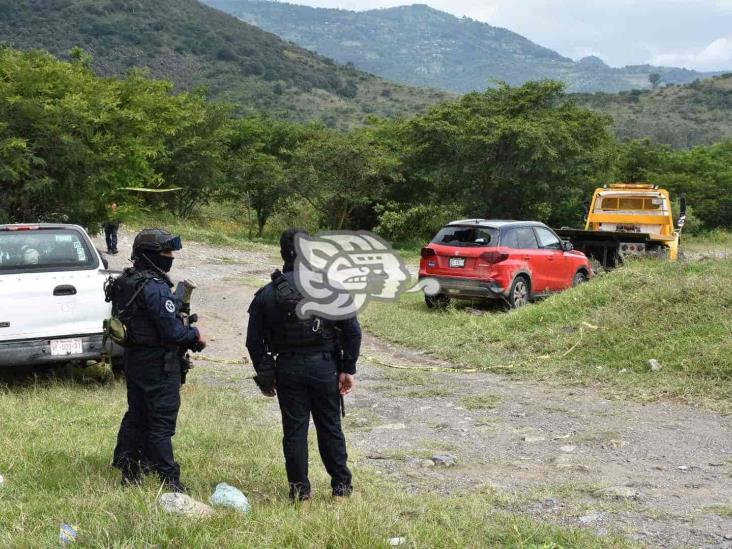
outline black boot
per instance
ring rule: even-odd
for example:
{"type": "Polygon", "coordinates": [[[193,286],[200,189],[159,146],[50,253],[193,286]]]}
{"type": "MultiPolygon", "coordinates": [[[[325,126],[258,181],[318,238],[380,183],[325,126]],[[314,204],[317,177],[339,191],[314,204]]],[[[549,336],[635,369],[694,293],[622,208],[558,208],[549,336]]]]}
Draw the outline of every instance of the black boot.
{"type": "Polygon", "coordinates": [[[164,490],[165,489],[171,492],[184,494],[188,494],[188,490],[186,486],[177,479],[163,479],[164,490]]]}

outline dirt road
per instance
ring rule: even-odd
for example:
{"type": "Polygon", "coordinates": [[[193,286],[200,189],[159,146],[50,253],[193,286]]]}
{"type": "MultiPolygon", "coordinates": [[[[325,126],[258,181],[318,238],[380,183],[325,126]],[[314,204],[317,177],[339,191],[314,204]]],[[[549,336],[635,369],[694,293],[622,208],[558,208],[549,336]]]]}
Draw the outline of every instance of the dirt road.
{"type": "MultiPolygon", "coordinates": [[[[385,366],[451,366],[419,352],[390,345],[366,334],[356,392],[347,398],[347,435],[355,467],[370,467],[402,484],[406,490],[451,493],[486,489],[498,492],[506,509],[562,524],[589,528],[602,535],[614,531],[645,545],[663,547],[732,547],[732,419],[693,407],[667,403],[648,405],[604,399],[586,388],[549,388],[485,373],[452,373],[403,370],[385,366]],[[432,457],[445,453],[452,466],[434,465],[432,457]]],[[[192,278],[200,287],[194,299],[203,329],[212,337],[206,356],[228,358],[245,356],[246,310],[254,292],[279,262],[269,247],[254,252],[187,242],[174,267],[174,278],[192,278]]],[[[192,381],[213,384],[241,383],[244,397],[262,398],[251,381],[241,379],[252,372],[247,367],[199,362],[192,381]]],[[[131,234],[120,233],[120,255],[110,258],[113,267],[124,267],[131,244],[131,234]]],[[[274,425],[279,418],[275,401],[267,408],[274,425]]]]}

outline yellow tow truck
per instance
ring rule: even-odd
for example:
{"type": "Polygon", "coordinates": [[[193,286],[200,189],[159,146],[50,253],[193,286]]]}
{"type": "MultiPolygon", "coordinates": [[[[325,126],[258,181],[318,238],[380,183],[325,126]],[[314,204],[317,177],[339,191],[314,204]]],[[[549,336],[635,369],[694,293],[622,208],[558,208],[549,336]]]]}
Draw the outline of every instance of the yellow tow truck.
{"type": "Polygon", "coordinates": [[[584,229],[563,228],[556,231],[558,235],[570,241],[574,247],[607,268],[615,267],[628,256],[659,256],[674,261],[678,258],[680,238],[686,215],[685,196],[680,197],[680,214],[676,225],[673,220],[671,199],[668,191],[647,183],[616,183],[595,190],[591,203],[585,206],[586,220],[584,229]]]}

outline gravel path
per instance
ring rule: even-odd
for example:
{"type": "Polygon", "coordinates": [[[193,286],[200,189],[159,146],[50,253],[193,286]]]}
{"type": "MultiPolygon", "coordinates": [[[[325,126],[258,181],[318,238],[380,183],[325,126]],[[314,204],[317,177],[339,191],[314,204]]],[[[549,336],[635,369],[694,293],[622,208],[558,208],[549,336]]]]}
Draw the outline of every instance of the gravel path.
{"type": "MultiPolygon", "coordinates": [[[[732,547],[732,418],[689,406],[667,403],[648,405],[604,399],[591,389],[548,387],[485,373],[426,372],[392,367],[451,366],[425,354],[384,343],[367,333],[355,393],[347,398],[346,430],[352,457],[359,466],[368,466],[402,484],[407,491],[451,494],[477,490],[497,491],[506,509],[562,524],[589,528],[601,534],[619,533],[642,544],[657,547],[732,547]],[[442,454],[449,465],[436,464],[442,454]]],[[[250,251],[187,242],[174,267],[174,277],[195,279],[199,286],[193,300],[203,328],[212,338],[206,356],[235,359],[245,355],[246,310],[253,294],[279,262],[270,248],[250,251]]],[[[247,367],[200,362],[192,380],[212,384],[240,383],[244,396],[259,397],[253,382],[240,379],[251,373],[247,367]]],[[[112,267],[120,268],[127,263],[121,254],[129,254],[132,234],[120,233],[120,255],[110,258],[112,267]]],[[[275,423],[279,415],[274,401],[267,409],[275,423]]]]}

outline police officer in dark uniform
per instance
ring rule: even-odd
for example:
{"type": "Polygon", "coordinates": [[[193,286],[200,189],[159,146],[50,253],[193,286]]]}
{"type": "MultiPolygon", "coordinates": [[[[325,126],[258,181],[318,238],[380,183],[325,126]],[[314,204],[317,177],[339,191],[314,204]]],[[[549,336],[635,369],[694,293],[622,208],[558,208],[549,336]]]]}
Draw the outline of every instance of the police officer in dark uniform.
{"type": "Polygon", "coordinates": [[[294,309],[302,297],[295,286],[293,272],[296,253],[294,242],[296,234],[306,232],[301,229],[287,229],[280,238],[281,254],[284,261],[283,272],[275,271],[272,275],[272,281],[257,292],[249,309],[249,320],[246,344],[257,375],[255,379],[264,395],[278,397],[283,423],[283,444],[291,501],[307,501],[312,494],[308,476],[308,430],[311,413],[315,425],[320,456],[331,478],[332,494],[337,498],[350,496],[352,492],[352,477],[347,465],[346,443],[341,424],[341,397],[352,390],[361,340],[361,330],[357,318],[335,321],[315,317],[300,319],[294,309]]]}
{"type": "Polygon", "coordinates": [[[124,369],[127,386],[128,409],[122,420],[115,449],[113,465],[121,470],[123,484],[139,484],[144,473],[153,472],[173,491],[186,492],[180,481],[180,469],[174,458],[172,444],[180,403],[181,371],[181,355],[186,349],[203,350],[206,341],[197,328],[185,325],[178,313],[180,306],[171,290],[172,284],[167,274],[173,263],[173,252],[182,249],[181,238],[158,228],[142,230],[134,240],[132,255],[133,267],[126,270],[113,284],[111,293],[113,312],[123,323],[128,333],[124,356],[124,369]]]}

